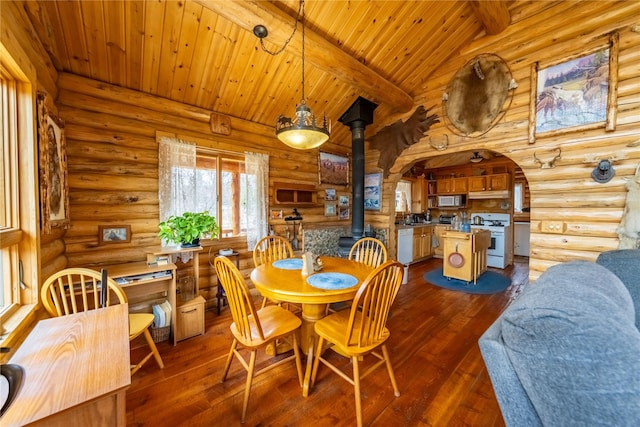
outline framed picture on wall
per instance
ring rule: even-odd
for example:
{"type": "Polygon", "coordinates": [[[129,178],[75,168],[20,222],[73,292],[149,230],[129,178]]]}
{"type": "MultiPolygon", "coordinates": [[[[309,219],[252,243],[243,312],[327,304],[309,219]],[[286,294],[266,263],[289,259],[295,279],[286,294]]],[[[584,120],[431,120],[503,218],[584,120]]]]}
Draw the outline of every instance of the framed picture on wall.
{"type": "Polygon", "coordinates": [[[350,219],[350,211],[349,207],[339,207],[338,215],[340,220],[346,220],[350,219]]]}
{"type": "Polygon", "coordinates": [[[381,171],[376,173],[365,174],[364,183],[364,206],[365,210],[371,210],[380,211],[382,202],[381,195],[382,175],[381,171]]]}
{"type": "Polygon", "coordinates": [[[333,201],[336,200],[336,190],[331,188],[327,188],[329,189],[325,189],[325,200],[329,201],[333,201]]]}
{"type": "Polygon", "coordinates": [[[324,215],[327,216],[336,216],[337,212],[335,203],[325,203],[324,208],[324,215]]]}
{"type": "Polygon", "coordinates": [[[349,158],[345,156],[319,151],[319,179],[320,184],[349,185],[349,158]]]}
{"type": "Polygon", "coordinates": [[[608,131],[615,130],[617,99],[617,90],[618,66],[617,62],[619,38],[617,32],[609,37],[609,43],[589,52],[584,52],[546,64],[534,63],[531,72],[531,97],[529,131],[529,142],[534,143],[536,137],[557,135],[563,133],[604,127],[608,131]]]}
{"type": "Polygon", "coordinates": [[[339,206],[349,206],[349,196],[345,195],[340,195],[339,198],[339,206]]]}
{"type": "Polygon", "coordinates": [[[42,231],[46,234],[50,233],[53,227],[67,228],[69,224],[69,207],[67,165],[66,144],[64,132],[64,121],[47,111],[44,94],[38,94],[37,101],[39,154],[39,167],[41,222],[42,231]]]}
{"type": "Polygon", "coordinates": [[[122,243],[131,242],[131,230],[130,225],[120,225],[114,226],[108,225],[100,225],[99,227],[98,240],[99,244],[122,243]]]}

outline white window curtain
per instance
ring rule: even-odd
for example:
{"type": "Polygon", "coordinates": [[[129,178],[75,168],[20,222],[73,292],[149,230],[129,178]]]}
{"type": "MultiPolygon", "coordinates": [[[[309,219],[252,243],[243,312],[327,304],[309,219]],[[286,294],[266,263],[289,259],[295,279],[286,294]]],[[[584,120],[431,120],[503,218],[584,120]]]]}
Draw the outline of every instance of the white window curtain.
{"type": "MultiPolygon", "coordinates": [[[[173,215],[179,215],[185,212],[193,212],[196,206],[196,145],[176,138],[159,137],[159,164],[158,168],[159,174],[159,217],[161,222],[173,215]]],[[[180,258],[184,262],[188,262],[193,255],[189,252],[181,254],[180,258]]],[[[163,246],[167,246],[167,242],[162,242],[163,246]]]]}
{"type": "Polygon", "coordinates": [[[259,240],[267,235],[268,231],[268,201],[269,179],[269,156],[265,154],[245,152],[245,169],[247,177],[247,194],[245,214],[246,214],[247,234],[247,242],[248,250],[252,251],[259,240]]]}
{"type": "Polygon", "coordinates": [[[397,196],[396,201],[396,212],[409,212],[411,205],[411,183],[407,181],[399,181],[396,188],[396,192],[397,196]]]}

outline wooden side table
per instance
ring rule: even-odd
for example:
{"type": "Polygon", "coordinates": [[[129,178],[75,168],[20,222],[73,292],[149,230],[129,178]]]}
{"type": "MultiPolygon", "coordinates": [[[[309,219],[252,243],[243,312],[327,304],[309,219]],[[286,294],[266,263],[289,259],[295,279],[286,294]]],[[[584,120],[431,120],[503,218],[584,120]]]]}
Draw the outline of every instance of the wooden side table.
{"type": "MultiPolygon", "coordinates": [[[[218,283],[217,286],[217,291],[216,295],[217,301],[217,314],[220,315],[221,311],[221,303],[223,307],[226,303],[226,295],[224,289],[220,282],[217,278],[218,283]]],[[[216,257],[225,256],[229,258],[234,257],[236,266],[239,270],[239,253],[235,251],[229,255],[223,255],[217,254],[216,257]]]]}

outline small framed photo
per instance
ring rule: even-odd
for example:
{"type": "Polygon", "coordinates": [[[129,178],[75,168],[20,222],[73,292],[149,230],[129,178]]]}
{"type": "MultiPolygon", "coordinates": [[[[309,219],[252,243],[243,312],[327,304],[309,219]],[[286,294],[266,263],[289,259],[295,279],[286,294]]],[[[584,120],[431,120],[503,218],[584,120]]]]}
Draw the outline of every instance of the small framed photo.
{"type": "Polygon", "coordinates": [[[336,216],[337,212],[336,205],[335,203],[325,203],[324,208],[324,215],[327,216],[336,216]]]}
{"type": "Polygon", "coordinates": [[[325,189],[325,200],[329,201],[333,201],[336,200],[336,190],[334,189],[325,189]]]}
{"type": "Polygon", "coordinates": [[[339,207],[339,219],[342,220],[348,220],[350,217],[350,209],[347,207],[339,207]]]}
{"type": "Polygon", "coordinates": [[[349,206],[349,196],[345,195],[340,195],[339,198],[339,206],[343,207],[345,206],[349,206]]]}
{"type": "Polygon", "coordinates": [[[272,209],[271,212],[271,219],[282,219],[283,217],[283,211],[280,209],[272,209]]]}
{"type": "Polygon", "coordinates": [[[130,225],[122,225],[114,226],[100,225],[99,227],[98,240],[99,244],[126,243],[131,241],[131,229],[130,225]]]}

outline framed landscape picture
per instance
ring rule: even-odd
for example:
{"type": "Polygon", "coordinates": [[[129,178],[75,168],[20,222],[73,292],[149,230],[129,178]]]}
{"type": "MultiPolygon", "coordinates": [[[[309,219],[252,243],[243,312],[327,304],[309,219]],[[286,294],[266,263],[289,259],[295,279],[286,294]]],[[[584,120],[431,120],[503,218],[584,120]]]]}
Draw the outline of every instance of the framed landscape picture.
{"type": "Polygon", "coordinates": [[[320,184],[349,185],[349,158],[345,156],[319,151],[319,178],[320,184]]]}
{"type": "Polygon", "coordinates": [[[364,206],[365,210],[372,210],[381,211],[381,195],[382,175],[381,171],[376,173],[365,174],[364,185],[364,206]]]}
{"type": "Polygon", "coordinates": [[[99,244],[122,243],[131,242],[131,230],[130,225],[121,225],[113,226],[99,225],[99,231],[98,238],[99,244]]]}

